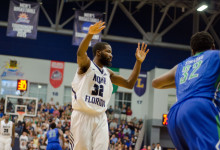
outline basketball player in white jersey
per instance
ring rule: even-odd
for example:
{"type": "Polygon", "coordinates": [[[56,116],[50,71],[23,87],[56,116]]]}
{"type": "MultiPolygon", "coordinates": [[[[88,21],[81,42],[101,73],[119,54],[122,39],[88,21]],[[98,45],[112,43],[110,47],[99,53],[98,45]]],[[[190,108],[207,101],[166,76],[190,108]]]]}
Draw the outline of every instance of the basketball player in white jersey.
{"type": "Polygon", "coordinates": [[[5,118],[1,120],[0,125],[0,150],[11,150],[14,145],[15,133],[15,126],[12,121],[9,121],[9,114],[7,114],[3,117],[5,118]]]}
{"type": "Polygon", "coordinates": [[[149,50],[146,51],[147,45],[142,43],[141,49],[139,43],[135,54],[136,58],[136,63],[130,76],[127,80],[121,76],[116,74],[104,66],[111,66],[112,55],[112,51],[111,46],[107,43],[103,42],[99,42],[94,45],[93,49],[93,53],[94,57],[92,62],[87,55],[87,50],[90,42],[94,34],[100,33],[105,27],[104,22],[100,21],[89,27],[88,33],[81,43],[78,49],[77,54],[77,60],[78,68],[72,83],[72,104],[73,110],[71,118],[70,141],[70,150],[107,150],[108,148],[109,140],[107,118],[105,112],[113,90],[112,83],[116,85],[131,89],[132,89],[136,81],[141,69],[141,65],[145,58],[149,50]]]}

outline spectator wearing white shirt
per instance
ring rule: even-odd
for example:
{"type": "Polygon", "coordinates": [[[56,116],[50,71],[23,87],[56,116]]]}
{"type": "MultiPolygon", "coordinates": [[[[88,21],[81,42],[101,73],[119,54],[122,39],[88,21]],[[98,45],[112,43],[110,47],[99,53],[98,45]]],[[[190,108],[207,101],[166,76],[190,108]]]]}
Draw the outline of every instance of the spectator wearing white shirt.
{"type": "Polygon", "coordinates": [[[130,127],[129,129],[127,124],[123,130],[123,132],[124,136],[127,132],[129,136],[131,133],[130,127]]]}
{"type": "Polygon", "coordinates": [[[160,147],[160,143],[157,143],[157,144],[154,150],[162,150],[161,145],[160,147]]]}
{"type": "Polygon", "coordinates": [[[19,139],[20,146],[20,150],[27,150],[27,146],[28,140],[27,133],[25,132],[23,132],[19,139]]]}
{"type": "Polygon", "coordinates": [[[110,129],[111,128],[117,129],[117,124],[115,119],[112,119],[114,120],[110,123],[109,127],[110,125],[110,129]]]}

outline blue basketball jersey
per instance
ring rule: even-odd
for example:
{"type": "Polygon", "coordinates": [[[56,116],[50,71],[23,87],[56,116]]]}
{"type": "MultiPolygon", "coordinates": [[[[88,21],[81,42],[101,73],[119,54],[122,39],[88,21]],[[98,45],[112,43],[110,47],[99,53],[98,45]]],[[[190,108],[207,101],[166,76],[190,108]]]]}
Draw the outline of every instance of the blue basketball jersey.
{"type": "Polygon", "coordinates": [[[176,73],[175,78],[177,97],[177,102],[170,110],[168,116],[168,130],[171,138],[175,146],[179,150],[220,150],[220,123],[219,110],[213,102],[219,106],[218,104],[220,101],[219,89],[220,85],[220,51],[216,50],[209,50],[190,57],[179,64],[178,65],[176,73]]]}
{"type": "Polygon", "coordinates": [[[59,143],[59,133],[57,128],[53,129],[52,129],[47,132],[47,135],[48,143],[59,143]]]}
{"type": "Polygon", "coordinates": [[[202,52],[194,56],[190,57],[179,64],[178,65],[175,77],[177,96],[178,103],[186,100],[192,98],[200,97],[201,98],[205,98],[213,100],[214,99],[220,102],[220,52],[219,50],[207,50],[209,51],[202,52]]]}

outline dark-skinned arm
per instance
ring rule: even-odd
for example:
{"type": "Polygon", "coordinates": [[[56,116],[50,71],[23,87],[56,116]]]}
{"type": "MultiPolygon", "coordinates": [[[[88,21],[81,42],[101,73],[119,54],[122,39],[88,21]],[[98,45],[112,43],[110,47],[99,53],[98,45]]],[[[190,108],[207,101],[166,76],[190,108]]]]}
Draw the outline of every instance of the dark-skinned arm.
{"type": "Polygon", "coordinates": [[[45,136],[42,143],[44,144],[42,145],[46,145],[46,143],[45,143],[47,139],[47,134],[45,134],[45,136]]]}
{"type": "Polygon", "coordinates": [[[87,49],[88,51],[89,44],[92,39],[93,35],[96,34],[100,33],[105,27],[104,25],[103,27],[104,23],[105,22],[100,21],[96,23],[95,24],[90,26],[89,29],[88,33],[85,38],[84,38],[79,46],[78,50],[77,51],[77,63],[79,68],[78,73],[78,74],[82,74],[86,72],[88,69],[90,65],[90,60],[87,54],[87,49]]]}
{"type": "Polygon", "coordinates": [[[11,147],[13,148],[14,147],[15,135],[15,124],[13,122],[12,134],[12,138],[11,147]]]}
{"type": "Polygon", "coordinates": [[[175,75],[177,67],[177,65],[170,70],[157,78],[153,79],[152,84],[153,87],[159,89],[165,89],[172,88],[176,88],[175,81],[175,75]]]}
{"type": "Polygon", "coordinates": [[[64,142],[65,144],[63,133],[59,128],[58,130],[59,134],[61,137],[62,142],[63,140],[62,145],[63,143],[62,148],[63,150],[64,148],[64,142]]]}
{"type": "Polygon", "coordinates": [[[146,56],[149,51],[149,48],[146,52],[147,44],[142,43],[141,50],[140,47],[140,43],[138,43],[138,48],[137,46],[135,57],[136,55],[136,61],[133,69],[131,74],[128,79],[126,79],[123,77],[114,73],[112,70],[108,69],[110,73],[110,77],[113,84],[130,89],[132,89],[133,88],[135,84],[141,69],[141,65],[144,60],[145,60],[146,56]]]}

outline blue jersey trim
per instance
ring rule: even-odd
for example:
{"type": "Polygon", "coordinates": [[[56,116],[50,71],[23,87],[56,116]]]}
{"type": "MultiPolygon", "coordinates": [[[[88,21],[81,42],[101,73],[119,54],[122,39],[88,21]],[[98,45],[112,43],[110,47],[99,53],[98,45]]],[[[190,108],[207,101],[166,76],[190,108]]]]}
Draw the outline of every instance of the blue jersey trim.
{"type": "Polygon", "coordinates": [[[97,66],[92,60],[93,63],[98,69],[101,73],[102,74],[103,74],[103,70],[101,70],[99,66],[97,66]]]}
{"type": "Polygon", "coordinates": [[[76,93],[73,89],[72,87],[72,91],[74,94],[75,99],[77,99],[76,93]]]}

